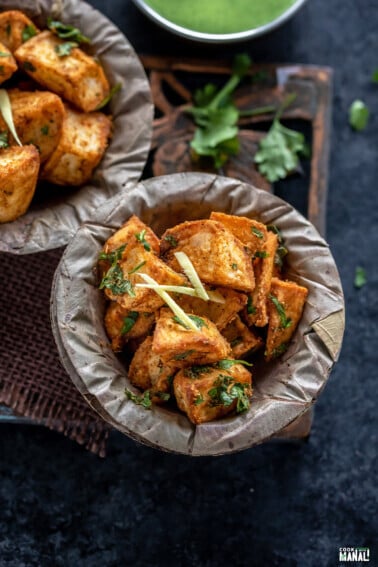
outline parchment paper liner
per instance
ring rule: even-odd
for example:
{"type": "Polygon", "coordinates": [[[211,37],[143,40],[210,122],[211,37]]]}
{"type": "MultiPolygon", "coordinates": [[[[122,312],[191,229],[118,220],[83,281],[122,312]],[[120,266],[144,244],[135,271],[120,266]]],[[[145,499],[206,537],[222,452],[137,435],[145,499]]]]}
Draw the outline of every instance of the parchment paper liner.
{"type": "Polygon", "coordinates": [[[58,267],[52,292],[52,316],[53,330],[63,362],[73,381],[90,404],[104,419],[123,432],[137,440],[164,450],[194,455],[217,455],[244,449],[268,439],[311,407],[324,386],[341,347],[344,325],[344,300],[338,272],[328,246],[308,220],[279,198],[236,180],[204,174],[186,173],[155,178],[142,182],[129,195],[118,195],[103,206],[91,223],[82,227],[67,248],[58,267]],[[274,223],[282,230],[289,253],[289,277],[309,288],[309,295],[302,319],[288,350],[278,361],[268,364],[256,364],[253,370],[254,382],[254,395],[250,410],[246,414],[195,427],[181,414],[157,406],[149,412],[125,398],[124,389],[130,387],[124,367],[111,350],[103,325],[105,300],[96,285],[93,269],[104,241],[133,213],[139,216],[159,234],[166,228],[184,220],[207,217],[212,209],[257,218],[267,224],[274,223]]]}
{"type": "Polygon", "coordinates": [[[20,254],[37,252],[65,245],[83,222],[90,220],[92,216],[92,211],[118,192],[128,181],[137,182],[143,170],[148,154],[152,133],[153,108],[148,81],[143,68],[131,45],[118,28],[103,15],[88,4],[80,0],[2,0],[0,10],[19,9],[25,12],[41,28],[46,27],[47,16],[53,14],[57,19],[76,26],[92,40],[90,49],[101,61],[111,85],[122,84],[123,88],[115,94],[109,106],[114,122],[113,137],[102,161],[95,171],[94,176],[88,184],[77,189],[53,186],[46,187],[46,191],[51,191],[51,198],[39,203],[34,201],[25,215],[13,222],[0,225],[0,250],[20,254]]]}

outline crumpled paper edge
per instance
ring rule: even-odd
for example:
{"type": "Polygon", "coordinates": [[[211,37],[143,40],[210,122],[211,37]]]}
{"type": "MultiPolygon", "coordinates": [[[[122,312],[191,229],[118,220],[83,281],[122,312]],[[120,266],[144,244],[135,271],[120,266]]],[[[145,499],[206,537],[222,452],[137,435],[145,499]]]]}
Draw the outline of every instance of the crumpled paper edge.
{"type": "Polygon", "coordinates": [[[341,347],[343,332],[344,299],[338,272],[328,246],[308,220],[279,198],[236,180],[205,174],[187,173],[155,178],[140,183],[127,196],[119,195],[107,202],[91,223],[82,227],[67,248],[58,267],[52,294],[52,323],[60,354],[73,381],[90,404],[108,422],[134,439],[162,450],[193,455],[218,455],[242,450],[269,439],[311,407],[324,387],[341,347]],[[124,367],[110,348],[103,324],[105,302],[96,285],[93,269],[103,242],[133,213],[139,216],[160,234],[166,227],[191,218],[206,218],[212,209],[257,218],[267,224],[277,224],[284,236],[289,252],[289,277],[310,289],[302,319],[287,352],[275,362],[256,364],[253,370],[254,392],[250,410],[245,414],[198,426],[192,425],[184,415],[159,407],[147,411],[124,398],[124,388],[130,387],[124,367]],[[331,351],[317,330],[331,317],[339,317],[337,328],[328,327],[333,344],[331,351]]]}
{"type": "Polygon", "coordinates": [[[0,224],[0,251],[22,254],[38,252],[63,246],[68,242],[82,223],[91,219],[93,211],[131,182],[135,183],[139,180],[147,159],[152,135],[153,107],[149,84],[142,65],[131,45],[119,29],[102,14],[82,0],[62,0],[58,2],[51,0],[1,0],[1,11],[9,9],[21,9],[40,26],[44,26],[48,14],[53,13],[56,18],[79,27],[83,33],[92,39],[91,48],[95,54],[99,56],[111,85],[122,83],[123,87],[112,99],[109,106],[113,118],[114,128],[113,135],[103,159],[95,171],[92,180],[87,184],[77,189],[53,186],[46,187],[52,194],[52,198],[40,204],[33,203],[25,215],[10,223],[0,224]]]}

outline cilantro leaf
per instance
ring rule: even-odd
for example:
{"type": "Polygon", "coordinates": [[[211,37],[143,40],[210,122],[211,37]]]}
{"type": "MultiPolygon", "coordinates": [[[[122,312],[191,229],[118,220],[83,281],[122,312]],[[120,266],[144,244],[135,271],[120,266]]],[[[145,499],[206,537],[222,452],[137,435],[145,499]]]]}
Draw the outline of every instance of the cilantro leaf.
{"type": "Polygon", "coordinates": [[[109,93],[99,104],[96,108],[96,110],[99,110],[105,107],[110,101],[114,95],[115,94],[120,91],[122,87],[121,83],[117,83],[110,89],[109,93]]]}
{"type": "Polygon", "coordinates": [[[67,56],[71,54],[72,49],[78,47],[79,44],[76,42],[64,42],[64,43],[56,45],[55,47],[55,51],[59,57],[63,57],[67,56]]]}
{"type": "Polygon", "coordinates": [[[271,294],[269,294],[269,298],[273,303],[275,306],[279,316],[281,324],[281,328],[287,328],[291,326],[292,324],[292,320],[286,316],[286,313],[284,307],[280,301],[279,302],[278,298],[271,294]]]}
{"type": "Polygon", "coordinates": [[[237,399],[236,412],[239,413],[246,411],[250,406],[250,402],[248,394],[249,392],[249,385],[246,383],[235,383],[230,376],[220,374],[213,386],[208,392],[208,394],[211,399],[211,405],[215,406],[220,405],[227,407],[231,405],[237,399]]]}
{"type": "Polygon", "coordinates": [[[133,401],[134,403],[138,405],[142,405],[145,409],[151,409],[152,403],[149,390],[146,390],[142,395],[138,395],[134,393],[130,390],[129,389],[125,389],[125,394],[129,400],[133,401]]]}
{"type": "Polygon", "coordinates": [[[126,317],[124,317],[123,321],[123,325],[121,329],[121,335],[127,334],[134,326],[139,317],[139,312],[134,311],[130,311],[126,317]]]}
{"type": "Polygon", "coordinates": [[[127,292],[131,297],[135,297],[135,292],[130,280],[124,278],[123,271],[118,263],[122,256],[123,252],[126,247],[126,243],[118,248],[108,253],[102,251],[99,255],[99,260],[106,260],[110,262],[111,266],[103,277],[99,287],[101,289],[107,288],[111,290],[114,295],[120,295],[127,292]]]}
{"type": "Polygon", "coordinates": [[[33,25],[26,25],[23,30],[21,36],[22,42],[26,42],[28,40],[32,37],[33,37],[38,33],[33,25]]]}
{"type": "MultiPolygon", "coordinates": [[[[202,318],[195,315],[189,314],[188,317],[194,322],[198,329],[201,329],[203,326],[208,327],[206,323],[202,318]]],[[[172,319],[176,323],[182,326],[186,329],[188,329],[188,327],[179,317],[175,315],[172,319]]]]}
{"type": "Polygon", "coordinates": [[[247,310],[247,313],[251,315],[256,314],[256,308],[253,306],[252,297],[251,295],[248,295],[246,310],[247,310]]]}
{"type": "Polygon", "coordinates": [[[234,365],[237,364],[241,364],[247,366],[253,366],[252,364],[248,362],[243,360],[229,359],[221,359],[223,360],[219,360],[216,364],[217,367],[221,369],[226,370],[230,368],[234,365]]]}
{"type": "Polygon", "coordinates": [[[366,285],[367,281],[366,272],[364,268],[360,267],[356,267],[355,271],[354,286],[355,288],[359,289],[366,285]]]}
{"type": "Polygon", "coordinates": [[[5,130],[4,132],[0,132],[0,149],[4,149],[9,147],[8,138],[8,134],[5,130]]]}
{"type": "Polygon", "coordinates": [[[149,243],[145,240],[146,229],[143,229],[140,233],[136,233],[135,236],[137,241],[141,243],[146,251],[151,251],[151,247],[149,243]]]}
{"type": "Polygon", "coordinates": [[[47,21],[47,27],[55,34],[62,39],[68,39],[79,44],[82,43],[90,43],[91,41],[88,37],[84,36],[79,29],[71,25],[62,23],[63,22],[53,20],[50,16],[47,21]]]}
{"type": "Polygon", "coordinates": [[[361,131],[365,129],[368,123],[370,112],[368,108],[364,102],[360,100],[355,100],[351,105],[349,109],[349,123],[353,129],[357,131],[361,131]]]}

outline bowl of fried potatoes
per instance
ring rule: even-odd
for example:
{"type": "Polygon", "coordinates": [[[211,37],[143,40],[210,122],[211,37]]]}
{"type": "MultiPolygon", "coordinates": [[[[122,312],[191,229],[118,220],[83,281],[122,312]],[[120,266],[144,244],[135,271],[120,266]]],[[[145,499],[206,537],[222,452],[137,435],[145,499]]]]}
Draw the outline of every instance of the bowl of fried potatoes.
{"type": "Polygon", "coordinates": [[[154,178],[139,183],[125,200],[119,195],[109,200],[90,222],[82,226],[66,249],[54,278],[51,313],[53,331],[62,361],[70,377],[87,401],[107,422],[134,439],[162,450],[191,455],[218,455],[245,449],[277,435],[311,408],[325,384],[340,351],[344,326],[344,300],[338,272],[328,246],[308,220],[278,197],[234,179],[199,173],[183,173],[154,178]]]}
{"type": "Polygon", "coordinates": [[[152,130],[153,108],[148,80],[141,64],[130,43],[115,25],[99,12],[81,0],[68,0],[63,3],[46,0],[31,3],[26,0],[5,0],[0,7],[0,177],[2,181],[0,192],[0,250],[15,253],[29,253],[64,246],[83,222],[91,218],[91,212],[123,188],[133,186],[139,179],[148,155],[152,130]]]}

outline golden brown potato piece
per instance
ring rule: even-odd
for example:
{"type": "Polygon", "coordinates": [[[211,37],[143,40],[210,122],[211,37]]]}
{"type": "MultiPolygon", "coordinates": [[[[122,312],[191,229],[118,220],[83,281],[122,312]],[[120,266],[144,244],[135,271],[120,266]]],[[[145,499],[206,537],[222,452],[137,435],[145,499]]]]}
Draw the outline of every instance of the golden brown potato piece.
{"type": "Polygon", "coordinates": [[[152,337],[147,337],[139,347],[135,353],[130,365],[128,375],[132,384],[142,390],[149,389],[151,400],[155,403],[161,403],[168,401],[174,376],[178,369],[177,366],[170,364],[163,364],[159,356],[152,351],[152,337]]]}
{"type": "MultiPolygon", "coordinates": [[[[186,279],[182,275],[175,272],[161,260],[151,251],[145,250],[143,245],[134,239],[125,249],[119,264],[122,274],[123,281],[129,283],[125,284],[129,290],[118,293],[112,284],[104,287],[105,293],[108,298],[117,301],[125,310],[153,312],[165,303],[153,289],[135,287],[135,284],[143,284],[144,282],[139,273],[147,274],[160,284],[173,285],[182,285],[186,283],[186,279]]],[[[114,277],[110,280],[114,283],[114,277]]]]}
{"type": "Polygon", "coordinates": [[[15,10],[7,11],[0,13],[0,42],[4,44],[12,53],[21,45],[35,35],[39,33],[38,29],[35,25],[23,12],[15,10]]]}
{"type": "Polygon", "coordinates": [[[85,113],[78,112],[65,105],[65,117],[63,122],[62,133],[57,147],[42,168],[41,177],[46,180],[58,185],[80,186],[87,182],[92,176],[94,170],[99,163],[106,149],[111,130],[111,121],[107,116],[99,112],[85,113]]]}
{"type": "Polygon", "coordinates": [[[107,253],[111,252],[124,244],[139,242],[137,239],[137,235],[143,234],[144,240],[154,253],[158,255],[160,250],[159,240],[153,231],[135,215],[132,215],[122,226],[122,227],[113,234],[106,242],[104,248],[104,252],[107,253]]]}
{"type": "Polygon", "coordinates": [[[151,329],[155,321],[155,313],[140,312],[125,310],[119,303],[112,301],[108,306],[105,316],[105,326],[108,336],[111,340],[112,349],[116,352],[121,351],[124,346],[129,340],[138,339],[147,335],[151,329]]]}
{"type": "Polygon", "coordinates": [[[261,252],[262,256],[254,259],[254,266],[256,286],[252,293],[248,297],[247,305],[244,311],[244,317],[248,325],[260,327],[267,325],[268,321],[267,298],[270,290],[274,267],[275,258],[278,242],[276,234],[268,232],[264,248],[261,252]]]}
{"type": "Polygon", "coordinates": [[[15,59],[10,51],[5,45],[0,42],[0,84],[10,78],[17,69],[17,65],[15,59]]]}
{"type": "Polygon", "coordinates": [[[199,367],[191,367],[180,370],[176,375],[173,382],[174,386],[174,391],[178,406],[188,417],[192,423],[198,424],[214,420],[224,416],[235,410],[240,413],[249,409],[249,400],[252,394],[251,379],[251,373],[239,364],[235,364],[226,370],[211,366],[199,367]]]}
{"type": "Polygon", "coordinates": [[[268,303],[268,308],[269,322],[267,335],[265,356],[266,360],[270,360],[285,352],[288,344],[301,318],[305,302],[309,291],[304,287],[290,281],[283,281],[276,278],[272,278],[271,286],[268,303]]]}
{"type": "Polygon", "coordinates": [[[196,220],[182,223],[166,231],[163,235],[161,241],[161,252],[170,266],[177,271],[181,269],[173,253],[180,251],[185,252],[192,262],[201,280],[205,283],[225,287],[229,287],[242,291],[252,291],[255,285],[254,276],[250,257],[245,250],[243,244],[226,228],[221,223],[211,220],[196,220]]]}
{"type": "Polygon", "coordinates": [[[211,212],[210,219],[221,223],[237,237],[243,244],[247,246],[253,255],[257,251],[263,250],[267,235],[267,229],[265,225],[253,219],[217,212],[211,212]]]}
{"type": "Polygon", "coordinates": [[[229,288],[216,288],[212,290],[220,294],[224,298],[225,302],[221,303],[210,301],[205,301],[200,298],[186,295],[181,295],[176,301],[185,312],[194,314],[206,317],[216,325],[219,331],[224,329],[232,320],[235,316],[247,303],[247,295],[233,290],[229,288]]]}
{"type": "Polygon", "coordinates": [[[241,359],[249,353],[257,350],[261,347],[263,343],[262,339],[251,330],[243,323],[238,315],[237,315],[229,325],[223,330],[222,334],[227,340],[229,342],[232,349],[232,356],[236,359],[241,359]]]}
{"type": "Polygon", "coordinates": [[[38,151],[33,145],[20,147],[16,146],[0,150],[0,222],[3,223],[14,220],[26,212],[34,194],[37,181],[40,163],[38,151]]]}
{"type": "Polygon", "coordinates": [[[73,48],[68,55],[62,56],[58,55],[59,47],[65,42],[49,31],[43,31],[18,48],[15,52],[15,57],[21,68],[40,84],[58,94],[84,112],[90,112],[96,109],[108,95],[110,91],[109,84],[100,63],[79,48],[73,48]]]}
{"type": "MultiPolygon", "coordinates": [[[[39,151],[41,163],[45,162],[57,146],[61,136],[63,121],[65,114],[64,106],[59,96],[49,92],[26,92],[15,89],[8,92],[12,109],[13,118],[16,130],[19,137],[23,144],[34,144],[39,151]]],[[[2,117],[0,115],[0,131],[9,131],[2,117]]],[[[17,144],[9,132],[9,141],[11,145],[17,144]]]]}
{"type": "Polygon", "coordinates": [[[178,362],[180,365],[187,366],[194,364],[205,364],[214,362],[220,359],[226,358],[231,352],[230,346],[212,322],[204,317],[196,317],[195,322],[199,326],[197,331],[188,329],[176,321],[173,312],[167,308],[162,308],[158,317],[153,337],[152,350],[160,356],[163,361],[174,364],[178,362]]]}

